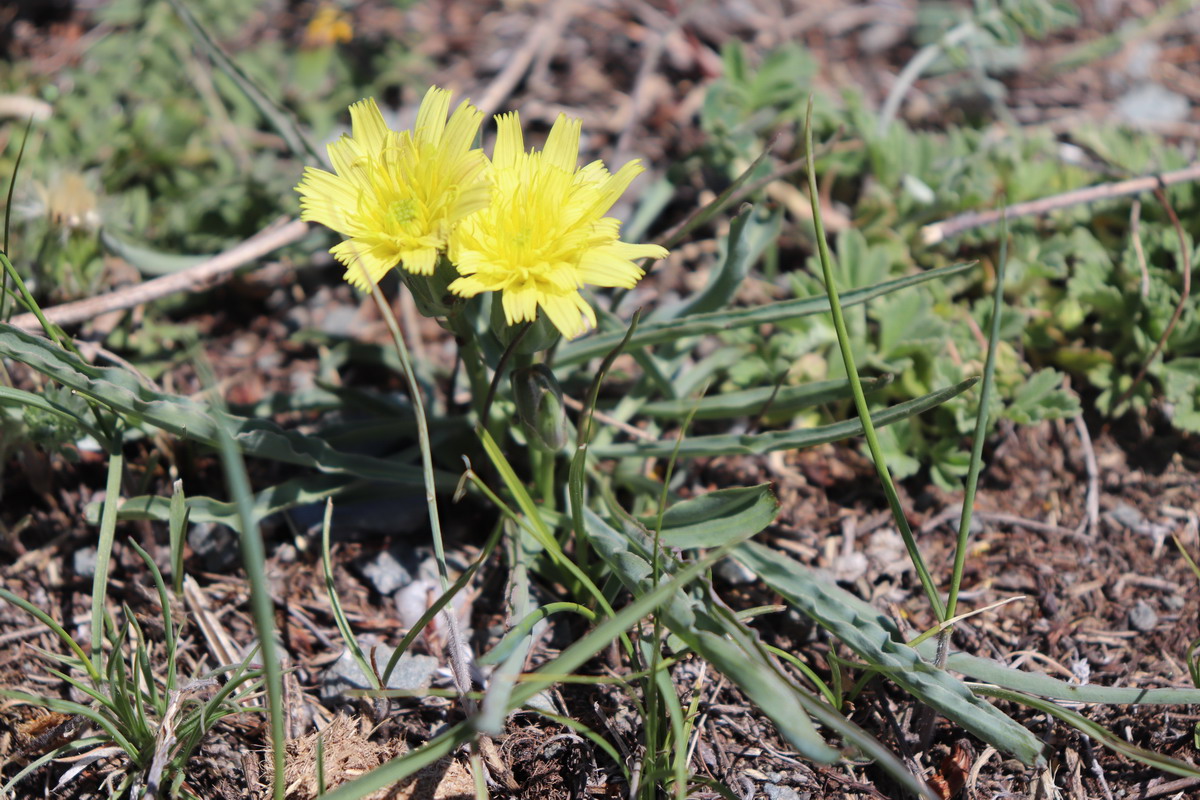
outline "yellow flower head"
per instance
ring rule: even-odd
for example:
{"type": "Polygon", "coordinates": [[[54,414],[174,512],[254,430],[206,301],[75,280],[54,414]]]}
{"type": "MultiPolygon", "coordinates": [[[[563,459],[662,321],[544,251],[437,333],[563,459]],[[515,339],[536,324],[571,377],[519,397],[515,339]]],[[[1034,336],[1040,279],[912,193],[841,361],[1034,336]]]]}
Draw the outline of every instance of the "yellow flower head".
{"type": "Polygon", "coordinates": [[[314,16],[309,22],[305,29],[303,44],[304,48],[315,49],[330,47],[338,43],[343,43],[351,41],[353,37],[353,29],[348,16],[344,11],[332,4],[326,3],[321,5],[314,16]]]}
{"type": "Polygon", "coordinates": [[[352,132],[327,146],[334,173],[309,166],[296,190],[301,194],[301,219],[321,223],[349,237],[329,251],[347,268],[344,278],[367,292],[387,271],[402,263],[406,271],[420,275],[432,275],[439,252],[445,249],[451,230],[462,218],[488,205],[489,188],[483,174],[487,162],[481,150],[471,148],[483,115],[467,102],[461,103],[447,121],[450,92],[432,86],[421,103],[414,130],[397,133],[387,128],[374,99],[361,100],[350,107],[352,132]]]}
{"type": "Polygon", "coordinates": [[[488,174],[492,188],[491,203],[462,221],[450,237],[449,256],[461,276],[448,286],[458,296],[471,297],[486,291],[502,291],[502,303],[508,325],[534,320],[539,306],[561,333],[570,339],[596,324],[595,313],[578,291],[584,285],[632,288],[644,273],[632,259],[665,257],[668,251],[656,245],[627,243],[619,241],[619,220],[604,216],[643,167],[635,160],[611,175],[599,160],[577,169],[581,122],[559,115],[541,152],[525,152],[518,114],[513,113],[497,116],[497,138],[488,174]]]}

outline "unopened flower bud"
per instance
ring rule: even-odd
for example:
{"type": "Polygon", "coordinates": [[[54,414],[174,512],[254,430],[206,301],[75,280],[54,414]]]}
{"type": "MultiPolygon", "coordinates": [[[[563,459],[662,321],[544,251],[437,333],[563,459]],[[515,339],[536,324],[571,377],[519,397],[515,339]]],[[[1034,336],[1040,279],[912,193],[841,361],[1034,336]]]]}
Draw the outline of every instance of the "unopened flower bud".
{"type": "Polygon", "coordinates": [[[558,452],[567,444],[568,434],[562,390],[550,369],[542,363],[531,366],[518,368],[513,371],[511,381],[519,421],[528,441],[535,446],[540,446],[552,452],[558,452]]]}

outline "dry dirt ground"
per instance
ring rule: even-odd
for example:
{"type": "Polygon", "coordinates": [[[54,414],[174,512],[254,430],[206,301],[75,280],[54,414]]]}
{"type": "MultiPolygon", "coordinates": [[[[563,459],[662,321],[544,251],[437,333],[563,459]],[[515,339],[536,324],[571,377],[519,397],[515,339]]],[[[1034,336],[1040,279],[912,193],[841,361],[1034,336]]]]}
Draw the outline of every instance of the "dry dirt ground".
{"type": "MultiPolygon", "coordinates": [[[[1086,415],[1082,420],[1000,431],[990,443],[963,595],[975,609],[1016,595],[1023,598],[957,626],[955,644],[961,649],[1060,677],[1124,686],[1190,686],[1185,655],[1197,632],[1200,585],[1176,551],[1171,536],[1199,552],[1200,446],[1143,420],[1109,422],[1086,415]]],[[[695,114],[705,84],[720,68],[717,51],[732,36],[758,51],[791,37],[807,45],[823,66],[817,84],[826,91],[853,84],[881,99],[913,52],[914,4],[738,0],[698,4],[681,23],[676,3],[621,0],[570,3],[438,1],[402,10],[385,3],[364,3],[354,12],[356,28],[412,40],[437,69],[429,79],[521,109],[526,120],[549,122],[562,109],[583,117],[607,157],[618,151],[660,165],[698,144],[695,114]],[[508,84],[506,66],[524,60],[529,67],[508,84]]],[[[716,459],[691,467],[693,491],[771,480],[784,506],[763,540],[835,577],[917,631],[933,623],[871,471],[854,447],[827,446],[772,459],[716,459]]],[[[378,728],[368,707],[349,718],[330,718],[313,697],[318,674],[340,651],[316,560],[293,530],[282,524],[266,529],[279,626],[293,667],[294,797],[313,796],[304,767],[314,756],[308,721],[315,714],[334,726],[326,744],[330,776],[360,772],[421,741],[459,713],[453,701],[434,697],[395,702],[378,728]]],[[[1052,745],[1048,769],[1029,770],[939,722],[929,752],[912,752],[913,705],[879,681],[858,698],[851,717],[934,774],[964,780],[970,797],[1152,798],[1200,796],[1200,782],[1172,778],[1114,756],[1059,723],[1028,711],[1008,709],[1052,745]]],[[[28,453],[20,469],[9,466],[0,518],[0,581],[86,638],[89,582],[74,574],[73,553],[94,542],[81,510],[103,486],[103,465],[86,457],[74,465],[28,453]]],[[[868,765],[812,766],[796,758],[760,713],[719,677],[686,663],[675,675],[685,701],[701,692],[692,771],[724,783],[741,797],[867,798],[896,796],[894,786],[868,765]]],[[[288,343],[274,273],[217,289],[210,309],[195,316],[232,403],[250,403],[315,364],[315,351],[288,343]],[[263,352],[279,353],[265,371],[263,352]]],[[[1022,124],[1077,125],[1109,113],[1113,99],[1104,72],[1130,53],[1125,50],[1049,84],[1039,80],[1037,65],[1157,9],[1153,2],[1083,2],[1084,25],[1030,53],[1031,62],[1008,78],[1011,107],[1022,124]]],[[[603,752],[560,727],[517,715],[491,755],[512,797],[561,798],[624,796],[628,790],[603,752]]],[[[188,784],[203,797],[242,798],[266,791],[258,756],[267,745],[263,722],[247,715],[221,725],[195,759],[188,784]]],[[[1135,744],[1193,761],[1194,708],[1089,707],[1086,714],[1135,744]]],[[[337,587],[357,632],[395,643],[403,630],[395,612],[348,565],[393,543],[378,536],[337,545],[337,587]]],[[[64,688],[39,670],[33,647],[56,647],[44,630],[11,606],[0,606],[0,685],[51,694],[64,688]]],[[[941,586],[949,571],[956,499],[913,479],[901,488],[923,550],[941,586]]],[[[5,772],[77,731],[74,722],[8,707],[0,712],[0,755],[5,772]]],[[[624,753],[635,754],[639,735],[619,693],[574,686],[558,697],[565,712],[606,735],[624,753]]],[[[194,557],[187,563],[210,614],[238,644],[253,640],[241,570],[211,573],[194,557]]],[[[765,640],[799,654],[825,673],[830,642],[803,619],[785,611],[755,623],[765,640]]],[[[118,546],[110,596],[150,624],[156,611],[141,564],[129,547],[118,546]]],[[[1178,75],[1198,59],[1196,35],[1156,29],[1142,37],[1168,44],[1158,70],[1199,102],[1196,84],[1178,75]]],[[[68,41],[89,23],[79,10],[65,22],[12,29],[11,54],[44,59],[48,42],[68,41]]],[[[485,646],[506,621],[492,612],[504,578],[493,560],[473,587],[472,628],[485,646]]],[[[95,797],[107,768],[103,761],[64,788],[53,788],[62,767],[44,771],[21,786],[20,797],[95,797]]],[[[462,762],[446,762],[394,797],[471,796],[462,762]]],[[[287,302],[314,319],[357,301],[331,278],[328,287],[307,294],[288,291],[287,302]]],[[[939,103],[936,81],[921,81],[904,111],[912,122],[934,125],[958,112],[939,103]]],[[[458,519],[449,534],[461,562],[477,553],[479,518],[458,519]]],[[[754,584],[721,584],[722,593],[737,607],[777,601],[754,584]]],[[[211,658],[194,627],[180,647],[185,673],[211,658]]],[[[119,532],[162,554],[163,531],[132,523],[119,532]]],[[[570,641],[573,632],[562,622],[540,641],[533,663],[570,641]]],[[[244,35],[277,35],[296,8],[244,35]]],[[[1193,138],[1200,130],[1194,114],[1163,133],[1193,138]]],[[[216,464],[200,458],[191,467],[198,481],[216,481],[216,464]]],[[[362,335],[382,337],[382,327],[366,311],[362,335]]],[[[436,637],[419,640],[418,650],[441,655],[436,637]]],[[[180,374],[176,388],[194,386],[193,375],[180,374]]]]}

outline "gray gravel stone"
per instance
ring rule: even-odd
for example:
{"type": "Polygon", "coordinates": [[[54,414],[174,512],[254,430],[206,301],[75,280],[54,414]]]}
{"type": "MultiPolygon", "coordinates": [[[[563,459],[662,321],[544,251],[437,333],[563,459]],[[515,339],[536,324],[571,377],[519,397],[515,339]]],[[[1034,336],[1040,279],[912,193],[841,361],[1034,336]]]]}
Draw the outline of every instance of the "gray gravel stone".
{"type": "Polygon", "coordinates": [[[94,577],[96,566],[97,549],[94,545],[75,550],[72,556],[72,565],[74,573],[79,577],[89,579],[94,577]]]}
{"type": "Polygon", "coordinates": [[[1113,520],[1128,529],[1136,532],[1144,525],[1145,519],[1141,512],[1136,508],[1126,503],[1119,503],[1110,513],[1113,520]]]}
{"type": "Polygon", "coordinates": [[[723,580],[734,586],[748,585],[757,581],[757,576],[753,571],[731,558],[724,558],[714,568],[714,573],[723,580]]]}
{"type": "Polygon", "coordinates": [[[389,596],[410,583],[417,577],[420,566],[420,557],[410,549],[402,549],[394,547],[357,559],[355,565],[362,576],[380,595],[389,596]]]}
{"type": "Polygon", "coordinates": [[[781,786],[773,783],[768,783],[763,786],[763,791],[770,800],[803,800],[800,794],[790,787],[781,786]]]}
{"type": "Polygon", "coordinates": [[[194,554],[202,559],[206,570],[212,572],[223,572],[239,564],[241,560],[239,544],[237,534],[229,527],[215,523],[199,523],[192,526],[187,535],[187,541],[194,554]]]}
{"type": "Polygon", "coordinates": [[[1158,615],[1150,604],[1144,600],[1138,600],[1128,613],[1128,621],[1130,625],[1134,630],[1142,632],[1148,632],[1154,629],[1158,622],[1158,615]]]}
{"type": "MultiPolygon", "coordinates": [[[[341,657],[321,673],[320,698],[327,705],[334,706],[353,701],[345,695],[350,690],[371,688],[371,683],[348,650],[344,650],[341,657]]],[[[406,654],[400,656],[387,684],[387,688],[413,691],[428,688],[438,665],[437,660],[431,656],[406,654]]],[[[374,651],[375,662],[382,673],[391,657],[395,648],[385,646],[375,646],[374,651]]],[[[359,643],[370,664],[371,646],[364,643],[359,643]]]]}
{"type": "Polygon", "coordinates": [[[1116,113],[1134,125],[1138,125],[1150,122],[1178,122],[1186,119],[1190,112],[1190,102],[1186,96],[1171,91],[1156,83],[1146,83],[1135,87],[1118,99],[1115,106],[1116,113]]]}

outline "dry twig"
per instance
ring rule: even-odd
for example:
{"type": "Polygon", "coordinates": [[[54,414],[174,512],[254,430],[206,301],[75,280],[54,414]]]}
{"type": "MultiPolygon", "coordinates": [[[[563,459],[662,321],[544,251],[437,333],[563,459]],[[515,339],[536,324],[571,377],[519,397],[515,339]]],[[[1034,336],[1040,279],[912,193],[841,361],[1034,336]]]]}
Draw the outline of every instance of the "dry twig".
{"type": "Polygon", "coordinates": [[[1075,533],[1080,534],[1085,532],[1094,537],[1099,518],[1099,482],[1097,461],[1089,432],[1081,412],[1074,419],[1074,423],[1081,445],[1087,477],[1086,516],[1077,528],[1075,533]]]}
{"type": "Polygon", "coordinates": [[[936,244],[967,231],[999,222],[1006,213],[1010,221],[1020,217],[1037,215],[1072,206],[1143,193],[1149,191],[1161,191],[1162,186],[1200,180],[1200,162],[1182,169],[1150,176],[1088,187],[1041,199],[1013,205],[1005,209],[968,213],[925,226],[921,230],[922,241],[927,245],[936,244]]]}
{"type": "Polygon", "coordinates": [[[576,3],[572,0],[562,0],[548,5],[544,16],[531,30],[519,48],[514,52],[502,71],[491,82],[476,105],[486,118],[494,113],[516,87],[529,68],[537,54],[558,40],[574,12],[576,3]]]}
{"type": "MultiPolygon", "coordinates": [[[[296,219],[286,223],[270,226],[221,254],[185,270],[119,289],[104,295],[50,307],[42,311],[49,321],[58,325],[76,324],[108,312],[127,309],[183,291],[210,287],[217,282],[228,278],[234,270],[302,238],[308,231],[308,224],[296,219]]],[[[32,331],[40,330],[40,323],[31,312],[12,318],[12,325],[32,331]]]]}

